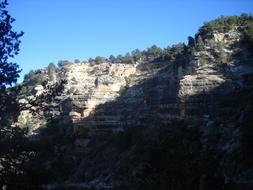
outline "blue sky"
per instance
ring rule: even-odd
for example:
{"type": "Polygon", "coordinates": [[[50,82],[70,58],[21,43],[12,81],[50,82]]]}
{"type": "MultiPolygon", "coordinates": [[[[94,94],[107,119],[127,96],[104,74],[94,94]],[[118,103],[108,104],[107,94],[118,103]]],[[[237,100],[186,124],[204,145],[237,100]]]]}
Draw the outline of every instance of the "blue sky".
{"type": "Polygon", "coordinates": [[[204,22],[214,19],[222,15],[226,16],[231,15],[239,15],[243,12],[248,13],[253,13],[253,0],[166,0],[9,0],[9,4],[8,9],[10,13],[16,20],[14,24],[14,29],[19,31],[21,30],[26,33],[22,38],[21,50],[18,56],[14,59],[20,66],[23,70],[21,76],[33,69],[38,69],[46,66],[51,62],[57,63],[60,60],[66,59],[72,61],[75,59],[86,60],[90,57],[115,55],[124,54],[138,48],[142,50],[154,44],[163,47],[181,42],[186,42],[188,36],[193,36],[204,22]]]}

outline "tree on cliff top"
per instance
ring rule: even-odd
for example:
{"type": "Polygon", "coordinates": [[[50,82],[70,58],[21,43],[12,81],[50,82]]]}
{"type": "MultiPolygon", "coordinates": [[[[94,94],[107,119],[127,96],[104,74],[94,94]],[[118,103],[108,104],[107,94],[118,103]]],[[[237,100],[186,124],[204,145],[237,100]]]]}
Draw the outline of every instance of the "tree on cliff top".
{"type": "Polygon", "coordinates": [[[57,68],[54,63],[51,62],[48,66],[47,69],[48,67],[48,73],[50,82],[51,81],[56,81],[56,74],[57,68]]]}

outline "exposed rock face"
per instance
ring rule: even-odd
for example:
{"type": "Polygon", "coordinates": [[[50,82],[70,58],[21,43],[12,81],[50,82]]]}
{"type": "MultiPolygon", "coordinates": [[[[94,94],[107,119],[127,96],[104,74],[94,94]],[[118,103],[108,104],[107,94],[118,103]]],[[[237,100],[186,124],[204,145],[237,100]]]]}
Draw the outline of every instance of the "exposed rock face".
{"type": "MultiPolygon", "coordinates": [[[[202,143],[207,146],[211,144],[212,148],[220,155],[227,179],[237,181],[245,174],[241,172],[236,177],[228,167],[234,167],[233,154],[238,153],[240,145],[240,129],[242,120],[245,116],[244,112],[247,108],[247,103],[251,96],[244,96],[245,91],[252,93],[253,89],[252,83],[253,67],[253,56],[248,47],[242,47],[239,43],[243,34],[234,27],[227,33],[211,33],[204,39],[205,43],[204,49],[185,54],[175,61],[128,64],[116,63],[112,64],[108,63],[96,64],[89,63],[85,64],[71,64],[63,66],[57,74],[60,78],[66,80],[65,91],[59,98],[61,102],[60,107],[60,121],[74,128],[70,131],[77,136],[71,148],[73,152],[77,151],[85,152],[93,148],[96,136],[102,136],[124,130],[124,127],[141,126],[153,128],[161,125],[165,126],[175,119],[188,121],[192,126],[199,125],[203,131],[202,143]],[[90,132],[85,137],[81,136],[87,128],[90,132]],[[239,51],[240,56],[236,55],[239,51]]],[[[82,173],[81,169],[75,172],[76,176],[83,175],[87,178],[89,172],[82,173]]],[[[42,87],[36,87],[36,96],[44,92],[42,87]]],[[[91,169],[84,160],[79,167],[91,169]]],[[[108,168],[108,176],[110,172],[108,168]]]]}
{"type": "Polygon", "coordinates": [[[35,96],[39,96],[39,95],[43,94],[44,88],[42,85],[39,85],[35,87],[34,90],[34,94],[35,96]]]}
{"type": "MultiPolygon", "coordinates": [[[[104,131],[119,130],[124,126],[141,125],[155,126],[158,121],[164,124],[168,123],[173,119],[183,119],[194,121],[201,124],[211,118],[219,119],[220,122],[225,122],[226,112],[238,113],[237,105],[221,106],[222,102],[229,97],[239,93],[243,88],[247,88],[243,83],[243,77],[247,74],[253,73],[252,61],[252,55],[248,50],[237,45],[242,37],[242,33],[238,31],[238,28],[234,27],[229,32],[223,33],[214,32],[205,37],[206,46],[203,50],[197,51],[190,55],[185,55],[175,62],[145,63],[128,64],[116,63],[113,64],[109,63],[96,64],[92,63],[82,64],[70,64],[63,66],[57,75],[66,80],[65,91],[60,98],[62,99],[61,109],[63,117],[69,117],[73,124],[76,132],[84,127],[90,128],[96,131],[100,130],[104,131]],[[247,57],[248,62],[244,63],[240,56],[237,58],[233,55],[239,50],[244,57],[247,57]],[[222,61],[225,56],[226,66],[222,61]]],[[[43,88],[41,85],[34,87],[35,97],[43,93],[43,88]]]]}
{"type": "Polygon", "coordinates": [[[78,64],[68,65],[62,68],[64,72],[63,77],[69,82],[66,86],[66,91],[67,97],[71,98],[72,105],[75,112],[79,113],[80,117],[75,117],[75,119],[79,119],[87,117],[94,111],[97,106],[105,103],[110,101],[114,101],[116,98],[120,96],[121,90],[127,87],[128,83],[128,78],[136,72],[136,65],[122,64],[116,64],[112,65],[108,63],[104,63],[99,65],[85,64],[78,64]]]}
{"type": "MultiPolygon", "coordinates": [[[[97,65],[91,65],[75,64],[62,68],[65,72],[63,77],[67,79],[68,83],[66,86],[66,93],[70,103],[70,109],[69,110],[74,123],[74,126],[82,128],[82,126],[93,127],[97,130],[97,127],[110,126],[109,130],[113,127],[117,126],[118,127],[125,125],[129,125],[135,122],[139,122],[130,115],[136,113],[137,113],[136,107],[141,110],[142,105],[148,107],[151,111],[152,107],[147,106],[147,101],[151,101],[148,92],[153,85],[157,85],[157,82],[153,83],[150,82],[150,86],[147,86],[146,81],[151,81],[161,70],[165,69],[169,66],[170,68],[171,63],[153,64],[115,64],[111,65],[107,63],[97,65]]],[[[165,73],[158,77],[165,82],[166,78],[173,79],[172,75],[165,73]]],[[[173,72],[172,70],[168,72],[173,72]]]]}

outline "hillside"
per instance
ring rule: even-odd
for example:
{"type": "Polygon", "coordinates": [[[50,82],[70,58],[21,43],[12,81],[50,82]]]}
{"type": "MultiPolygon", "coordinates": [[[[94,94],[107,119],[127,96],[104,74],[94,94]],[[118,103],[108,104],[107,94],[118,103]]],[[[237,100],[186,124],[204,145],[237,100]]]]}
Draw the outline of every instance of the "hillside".
{"type": "Polygon", "coordinates": [[[49,189],[59,189],[63,188],[84,189],[89,187],[99,189],[168,189],[169,185],[173,189],[233,189],[252,187],[253,174],[252,157],[253,153],[251,149],[253,132],[252,128],[253,68],[253,17],[245,15],[238,17],[224,17],[204,24],[199,30],[195,37],[189,37],[189,45],[181,44],[163,49],[153,46],[144,51],[135,50],[131,55],[106,58],[98,57],[85,63],[78,62],[74,63],[61,61],[58,68],[52,64],[48,68],[29,73],[21,86],[21,92],[18,99],[21,104],[36,99],[44,100],[49,88],[64,81],[64,90],[48,103],[44,105],[47,109],[31,106],[35,113],[28,109],[20,113],[18,124],[23,127],[29,127],[30,137],[36,143],[45,143],[37,161],[43,163],[40,167],[41,175],[45,181],[41,182],[43,187],[49,189]]]}

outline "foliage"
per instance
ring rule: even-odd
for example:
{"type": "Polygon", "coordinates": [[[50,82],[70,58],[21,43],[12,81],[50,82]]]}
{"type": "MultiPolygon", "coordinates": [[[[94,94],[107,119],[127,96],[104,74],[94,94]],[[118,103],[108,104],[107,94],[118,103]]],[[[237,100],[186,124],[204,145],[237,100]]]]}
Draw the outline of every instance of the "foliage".
{"type": "Polygon", "coordinates": [[[121,54],[117,56],[116,59],[118,63],[121,63],[123,60],[124,58],[121,54]]]}
{"type": "Polygon", "coordinates": [[[195,39],[193,37],[189,36],[188,39],[188,46],[190,47],[194,47],[195,45],[195,39]]]}
{"type": "Polygon", "coordinates": [[[82,62],[78,59],[75,59],[74,62],[75,63],[79,63],[82,62]]]}
{"type": "Polygon", "coordinates": [[[125,94],[128,89],[128,88],[127,84],[126,86],[121,86],[119,92],[120,96],[121,95],[125,94]]]}
{"type": "Polygon", "coordinates": [[[115,63],[116,61],[116,57],[114,55],[110,55],[109,58],[108,58],[111,63],[115,63]]]}
{"type": "Polygon", "coordinates": [[[19,88],[16,88],[12,87],[14,88],[4,89],[0,89],[0,128],[3,128],[10,127],[11,124],[14,119],[16,118],[18,110],[18,103],[16,100],[18,93],[19,88]]]}
{"type": "Polygon", "coordinates": [[[199,65],[202,66],[206,66],[210,61],[210,59],[209,58],[205,56],[201,56],[199,59],[199,65]]]}
{"type": "Polygon", "coordinates": [[[25,189],[27,184],[24,181],[25,176],[28,175],[27,170],[27,166],[30,160],[34,155],[34,152],[30,149],[28,145],[28,141],[25,137],[26,132],[24,129],[16,128],[0,128],[0,150],[1,148],[0,157],[0,184],[1,188],[5,187],[5,189],[19,189],[22,185],[25,189]]]}
{"type": "Polygon", "coordinates": [[[98,56],[94,59],[90,58],[89,61],[91,63],[93,62],[98,63],[107,62],[114,63],[118,63],[133,64],[136,62],[143,62],[170,61],[174,60],[181,55],[186,53],[187,47],[185,44],[181,43],[177,44],[172,46],[173,47],[168,47],[163,49],[155,45],[151,45],[153,46],[147,48],[146,50],[142,51],[138,49],[133,50],[131,53],[126,53],[124,56],[120,54],[116,56],[112,55],[110,55],[108,59],[104,57],[98,56]]]}
{"type": "Polygon", "coordinates": [[[157,58],[160,57],[162,53],[162,49],[155,45],[153,45],[149,48],[148,48],[146,53],[148,57],[148,59],[152,60],[157,58]]]}
{"type": "Polygon", "coordinates": [[[16,82],[19,75],[20,70],[18,65],[9,61],[8,59],[13,57],[18,54],[19,50],[20,38],[23,34],[23,32],[17,33],[19,32],[14,32],[12,29],[12,25],[11,25],[14,21],[15,20],[11,17],[6,9],[7,3],[8,5],[7,0],[4,0],[4,1],[0,3],[0,52],[0,88],[5,88],[7,84],[8,85],[12,85],[15,81],[16,82]]]}
{"type": "Polygon", "coordinates": [[[36,123],[32,122],[34,121],[29,118],[26,122],[19,125],[19,128],[22,128],[27,130],[27,134],[30,134],[35,124],[36,123]]]}
{"type": "Polygon", "coordinates": [[[132,56],[131,57],[130,53],[126,53],[126,54],[122,59],[121,61],[125,63],[126,63],[130,64],[134,62],[134,60],[132,56]]]}
{"type": "Polygon", "coordinates": [[[183,43],[178,43],[180,44],[173,45],[171,48],[170,53],[172,60],[173,60],[185,54],[186,54],[186,50],[187,48],[185,44],[183,43]]]}
{"type": "MultiPolygon", "coordinates": [[[[23,32],[18,33],[13,31],[11,25],[14,20],[9,14],[6,8],[7,4],[7,0],[5,0],[0,3],[0,79],[0,152],[0,189],[26,189],[31,188],[34,184],[38,185],[38,181],[42,182],[41,173],[44,169],[39,168],[40,164],[32,165],[33,161],[37,160],[38,149],[33,144],[26,136],[28,132],[27,127],[22,128],[10,126],[16,119],[19,112],[24,109],[29,109],[29,106],[37,106],[44,107],[43,111],[47,111],[49,109],[44,106],[46,101],[51,101],[57,94],[55,91],[59,90],[59,87],[49,90],[47,95],[40,96],[39,99],[31,100],[27,105],[22,105],[17,102],[17,96],[20,90],[20,86],[5,89],[17,81],[18,75],[20,71],[18,65],[9,61],[9,58],[13,58],[19,51],[20,38],[23,34],[23,32]],[[38,169],[37,171],[33,169],[38,169]]],[[[30,85],[34,85],[40,83],[44,80],[45,73],[38,71],[33,71],[25,76],[25,82],[30,85]]]]}
{"type": "Polygon", "coordinates": [[[219,44],[218,42],[216,47],[218,51],[217,54],[217,60],[219,61],[219,65],[222,66],[227,66],[229,62],[229,58],[227,54],[224,49],[225,48],[223,43],[220,42],[219,44]]]}
{"type": "Polygon", "coordinates": [[[202,27],[201,26],[197,35],[205,36],[207,34],[211,32],[217,31],[218,32],[223,32],[223,33],[227,32],[233,28],[235,26],[240,26],[245,25],[248,21],[253,19],[251,15],[245,14],[240,15],[242,16],[232,16],[226,17],[222,16],[219,18],[209,22],[204,23],[204,24],[202,27]]]}
{"type": "MultiPolygon", "coordinates": [[[[34,86],[43,84],[43,83],[48,80],[47,75],[44,71],[40,70],[36,70],[36,71],[31,70],[29,73],[24,76],[24,81],[23,81],[25,85],[34,87],[34,86]]],[[[51,69],[50,73],[52,71],[51,69]]]]}
{"type": "Polygon", "coordinates": [[[89,58],[88,61],[90,63],[94,62],[94,59],[93,58],[89,58]]]}
{"type": "Polygon", "coordinates": [[[106,62],[106,58],[99,56],[97,56],[94,61],[96,62],[94,63],[98,63],[97,64],[106,62]]]}
{"type": "Polygon", "coordinates": [[[11,85],[16,82],[18,77],[19,77],[18,73],[20,72],[18,65],[9,61],[9,58],[13,58],[19,51],[19,46],[20,42],[19,38],[23,35],[23,32],[19,33],[12,31],[12,24],[15,20],[11,17],[6,9],[7,4],[8,4],[6,0],[0,3],[0,60],[0,128],[8,127],[10,121],[11,116],[17,111],[17,104],[16,100],[17,94],[17,89],[13,88],[6,89],[6,85],[11,85]]]}
{"type": "Polygon", "coordinates": [[[137,62],[141,60],[143,56],[141,51],[138,49],[136,49],[132,51],[131,54],[135,62],[136,61],[137,62]]]}
{"type": "Polygon", "coordinates": [[[59,60],[58,63],[58,67],[60,68],[67,65],[72,64],[70,61],[66,60],[59,60]]]}
{"type": "Polygon", "coordinates": [[[51,81],[55,78],[56,78],[56,74],[57,68],[54,63],[50,63],[47,68],[48,70],[48,74],[50,82],[51,81]]]}
{"type": "Polygon", "coordinates": [[[202,35],[198,35],[196,42],[196,44],[195,48],[197,51],[201,51],[204,50],[205,46],[204,42],[201,36],[202,35]]]}

